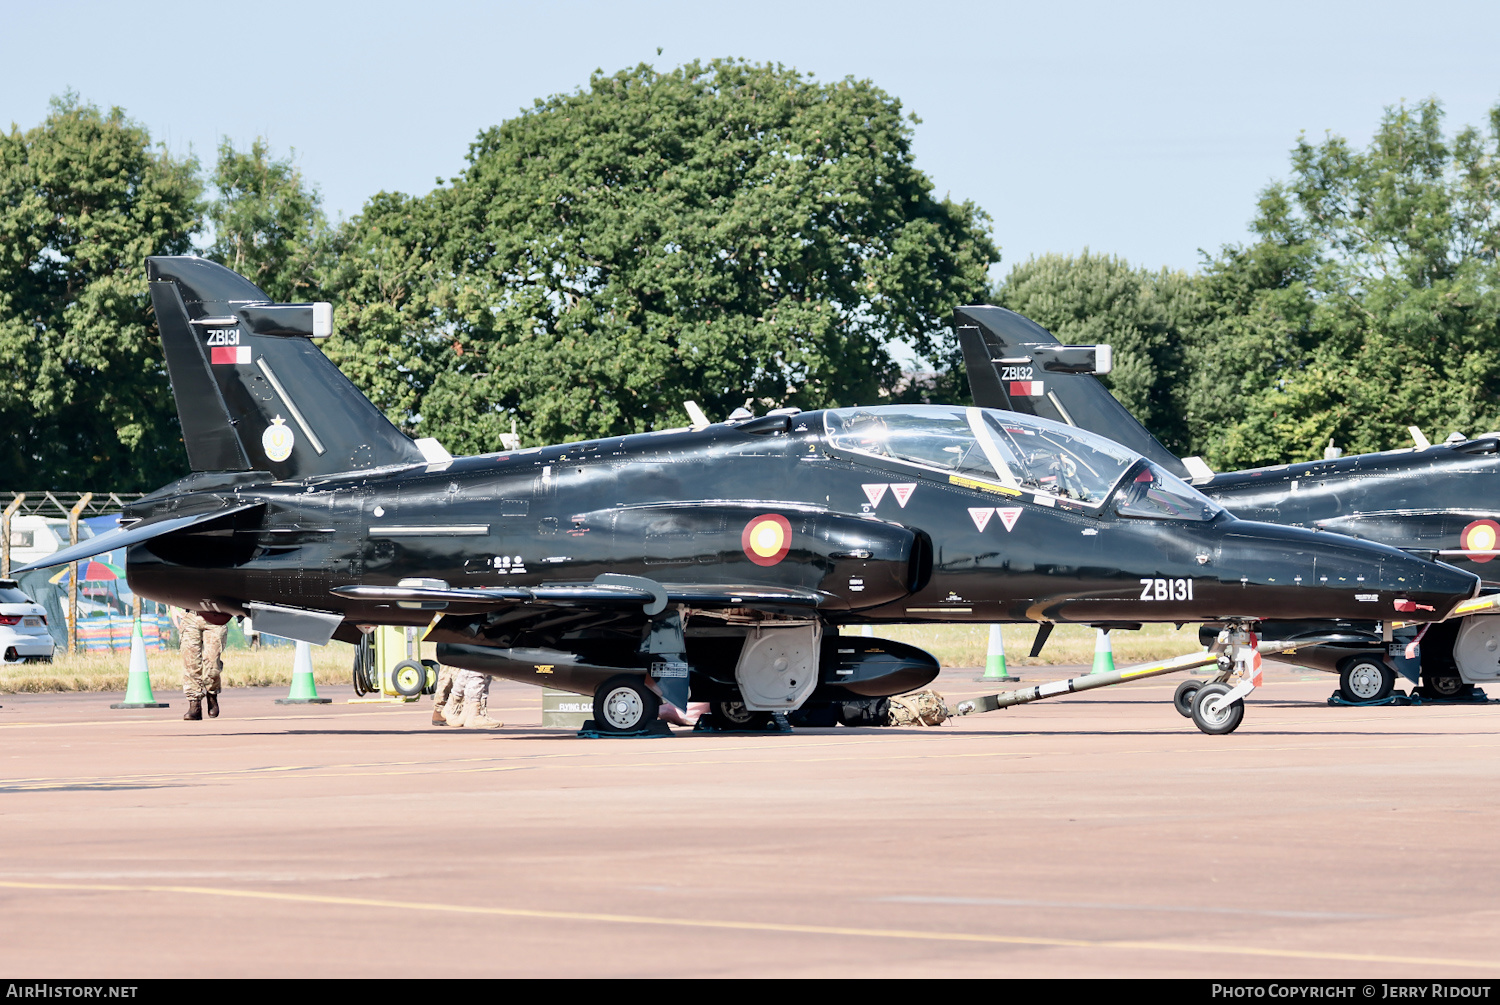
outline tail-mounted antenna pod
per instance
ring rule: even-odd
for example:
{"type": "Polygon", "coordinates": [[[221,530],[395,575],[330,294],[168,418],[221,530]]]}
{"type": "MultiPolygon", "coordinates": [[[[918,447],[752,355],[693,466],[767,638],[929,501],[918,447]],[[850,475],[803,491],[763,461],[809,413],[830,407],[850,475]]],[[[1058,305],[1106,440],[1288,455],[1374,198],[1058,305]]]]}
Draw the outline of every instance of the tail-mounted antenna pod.
{"type": "Polygon", "coordinates": [[[243,307],[238,312],[241,320],[251,333],[257,335],[292,337],[325,338],[332,335],[332,304],[325,302],[297,304],[262,304],[243,307]]]}

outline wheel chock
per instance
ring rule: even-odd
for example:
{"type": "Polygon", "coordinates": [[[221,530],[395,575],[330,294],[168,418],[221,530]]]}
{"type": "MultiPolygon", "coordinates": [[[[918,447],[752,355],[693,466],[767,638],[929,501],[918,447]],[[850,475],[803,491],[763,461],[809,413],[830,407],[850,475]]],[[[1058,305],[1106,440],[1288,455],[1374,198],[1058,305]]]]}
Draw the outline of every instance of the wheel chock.
{"type": "Polygon", "coordinates": [[[770,721],[761,726],[742,726],[727,722],[722,722],[711,711],[701,715],[693,729],[694,732],[734,733],[749,734],[780,733],[790,733],[794,730],[787,720],[785,713],[772,712],[770,721]]]}
{"type": "Polygon", "coordinates": [[[1329,697],[1327,704],[1331,706],[1362,707],[1372,707],[1388,705],[1399,706],[1414,706],[1440,704],[1477,704],[1500,703],[1488,698],[1482,689],[1475,687],[1469,695],[1461,697],[1439,697],[1432,694],[1428,688],[1423,686],[1414,689],[1410,694],[1398,691],[1383,699],[1360,702],[1352,702],[1344,699],[1337,690],[1329,697]]]}
{"type": "Polygon", "coordinates": [[[1410,695],[1404,692],[1397,691],[1384,698],[1366,701],[1350,701],[1342,697],[1339,692],[1335,691],[1329,697],[1327,704],[1331,706],[1362,707],[1419,705],[1424,703],[1422,696],[1414,694],[1410,695]]]}
{"type": "Polygon", "coordinates": [[[1414,689],[1414,696],[1420,695],[1424,703],[1433,704],[1481,704],[1494,703],[1495,700],[1489,699],[1484,691],[1476,685],[1467,695],[1459,696],[1443,696],[1436,694],[1428,687],[1424,685],[1414,689]]]}
{"type": "Polygon", "coordinates": [[[659,719],[652,720],[640,729],[624,732],[604,731],[598,730],[595,719],[584,720],[581,728],[576,735],[580,738],[597,738],[602,739],[625,738],[654,738],[669,737],[673,735],[668,723],[659,719]]]}

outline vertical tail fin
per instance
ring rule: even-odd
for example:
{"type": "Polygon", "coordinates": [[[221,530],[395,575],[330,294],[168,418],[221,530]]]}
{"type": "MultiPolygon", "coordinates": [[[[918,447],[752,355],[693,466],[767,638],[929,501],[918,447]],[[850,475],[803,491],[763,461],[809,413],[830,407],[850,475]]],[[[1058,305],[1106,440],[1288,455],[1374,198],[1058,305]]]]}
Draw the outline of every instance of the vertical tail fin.
{"type": "Polygon", "coordinates": [[[1061,343],[1042,326],[1010,310],[987,304],[956,308],[953,323],[959,339],[975,404],[1029,414],[1069,424],[1107,437],[1146,456],[1179,477],[1189,478],[1187,468],[1117,401],[1096,377],[1069,364],[1060,352],[1061,343]]]}
{"type": "Polygon", "coordinates": [[[148,279],[191,467],[196,471],[266,470],[283,480],[387,465],[424,462],[421,450],[385,418],[311,341],[331,333],[331,308],[326,304],[274,304],[259,288],[232,271],[204,259],[181,256],[147,258],[148,279]]]}

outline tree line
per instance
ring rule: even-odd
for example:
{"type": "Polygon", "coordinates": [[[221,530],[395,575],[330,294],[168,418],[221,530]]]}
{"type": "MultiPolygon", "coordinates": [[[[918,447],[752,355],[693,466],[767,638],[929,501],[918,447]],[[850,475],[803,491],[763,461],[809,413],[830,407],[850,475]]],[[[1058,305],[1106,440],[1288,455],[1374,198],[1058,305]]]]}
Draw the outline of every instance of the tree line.
{"type": "Polygon", "coordinates": [[[315,186],[259,139],[243,150],[222,142],[211,170],[153,144],[142,125],[66,94],[39,126],[0,135],[0,414],[9,431],[3,457],[12,487],[149,489],[186,472],[178,425],[145,291],[144,257],[197,251],[247,276],[278,301],[332,300],[337,334],[323,348],[401,428],[462,453],[496,450],[514,423],[526,442],[553,442],[682,425],[685,398],[721,417],[739,405],[820,407],[885,401],[964,400],[969,394],[947,319],[955,305],[989,300],[1028,315],[1068,342],[1110,341],[1117,349],[1112,391],[1168,445],[1225,469],[1319,456],[1330,437],[1350,451],[1400,446],[1411,423],[1438,435],[1500,428],[1495,203],[1500,185],[1500,105],[1486,126],[1445,136],[1437,101],[1388,109],[1370,146],[1358,151],[1338,137],[1295,145],[1290,176],[1261,192],[1249,241],[1207,254],[1196,273],[1145,270],[1112,255],[1044,256],[1019,264],[993,286],[988,274],[1000,258],[987,213],[972,203],[938,197],[910,153],[915,118],[869,80],[822,82],[786,67],[722,60],[659,71],[646,65],[594,77],[576,92],[547,98],[476,137],[459,174],[425,194],[377,193],[352,220],[328,221],[315,186]],[[897,346],[926,360],[936,376],[916,381],[901,371],[897,346]]]}

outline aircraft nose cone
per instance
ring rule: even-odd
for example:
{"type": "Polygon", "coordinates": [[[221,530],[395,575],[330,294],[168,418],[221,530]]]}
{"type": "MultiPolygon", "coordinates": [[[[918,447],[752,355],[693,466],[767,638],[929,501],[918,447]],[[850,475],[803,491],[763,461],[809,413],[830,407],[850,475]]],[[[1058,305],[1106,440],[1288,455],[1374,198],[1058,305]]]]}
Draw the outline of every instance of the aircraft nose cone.
{"type": "Polygon", "coordinates": [[[1222,583],[1238,572],[1248,612],[1266,618],[1346,618],[1368,620],[1434,621],[1443,619],[1454,606],[1478,593],[1478,577],[1453,567],[1421,559],[1388,546],[1328,533],[1239,520],[1224,536],[1218,563],[1222,583]]]}

